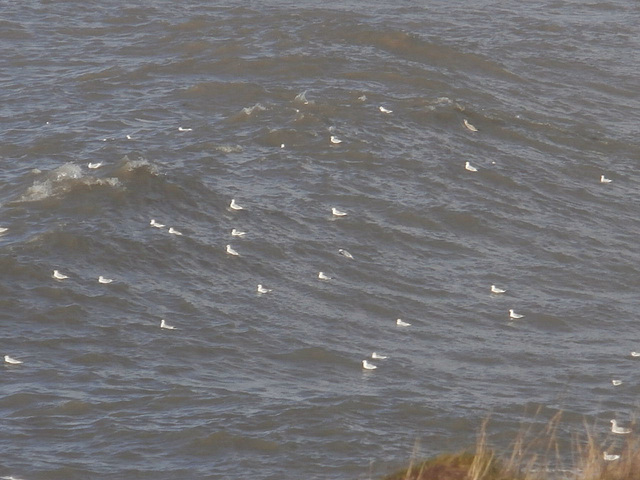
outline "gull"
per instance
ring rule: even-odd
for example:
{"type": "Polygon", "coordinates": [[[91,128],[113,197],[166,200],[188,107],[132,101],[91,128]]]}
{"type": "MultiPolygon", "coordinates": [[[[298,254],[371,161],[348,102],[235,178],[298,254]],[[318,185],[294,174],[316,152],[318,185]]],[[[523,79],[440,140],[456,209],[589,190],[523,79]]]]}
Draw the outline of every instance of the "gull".
{"type": "Polygon", "coordinates": [[[359,97],[358,98],[359,101],[363,102],[367,100],[366,94],[365,96],[364,94],[359,97]]]}
{"type": "Polygon", "coordinates": [[[342,140],[336,136],[332,135],[330,138],[330,142],[333,144],[338,144],[342,143],[342,140]]]}
{"type": "Polygon", "coordinates": [[[318,274],[318,278],[321,280],[329,280],[332,278],[328,276],[323,272],[319,272],[318,274]]]}
{"type": "Polygon", "coordinates": [[[244,208],[236,203],[235,200],[236,199],[232,199],[229,206],[231,210],[243,210],[244,208]]]}
{"type": "Polygon", "coordinates": [[[506,292],[506,290],[499,288],[494,285],[491,285],[491,293],[497,294],[501,294],[506,292]]]}
{"type": "Polygon", "coordinates": [[[23,362],[19,360],[13,358],[8,355],[5,355],[4,357],[4,361],[9,364],[22,364],[23,362]]]}
{"type": "Polygon", "coordinates": [[[246,235],[246,232],[238,230],[234,228],[233,228],[231,232],[232,237],[233,236],[242,237],[246,235]]]}
{"type": "Polygon", "coordinates": [[[87,167],[90,169],[97,169],[101,167],[102,166],[102,162],[97,162],[99,163],[88,163],[87,167]]]}
{"type": "Polygon", "coordinates": [[[477,172],[477,168],[471,165],[469,161],[466,161],[465,165],[465,169],[472,172],[477,172]]]}
{"type": "Polygon", "coordinates": [[[510,319],[519,319],[524,317],[524,315],[516,313],[513,309],[510,309],[509,311],[509,315],[510,319]]]}
{"type": "Polygon", "coordinates": [[[177,236],[182,236],[183,234],[179,231],[175,229],[172,227],[170,227],[168,231],[170,234],[179,235],[177,236]]]}
{"type": "Polygon", "coordinates": [[[640,352],[633,351],[629,354],[633,357],[640,357],[640,352]]]}
{"type": "Polygon", "coordinates": [[[113,280],[109,278],[105,278],[104,276],[100,275],[98,279],[98,282],[102,284],[109,284],[113,282],[113,280]]]}
{"type": "Polygon", "coordinates": [[[402,320],[399,317],[396,321],[396,325],[402,327],[406,327],[411,326],[411,324],[402,320]]]}
{"type": "Polygon", "coordinates": [[[150,225],[157,228],[163,228],[166,226],[163,224],[158,223],[155,219],[151,219],[150,221],[150,225]]]}
{"type": "Polygon", "coordinates": [[[616,419],[612,419],[611,422],[612,426],[611,429],[612,433],[619,434],[627,434],[631,433],[631,429],[618,426],[616,419]]]}
{"type": "Polygon", "coordinates": [[[175,327],[170,325],[166,323],[164,319],[162,319],[161,322],[160,327],[163,329],[167,329],[172,330],[176,329],[175,327]]]}
{"type": "Polygon", "coordinates": [[[340,217],[347,216],[347,212],[342,211],[334,207],[332,207],[332,214],[337,217],[340,217]]]}
{"type": "Polygon", "coordinates": [[[620,455],[614,454],[608,454],[607,452],[603,452],[603,457],[605,461],[611,461],[618,460],[620,457],[620,455]]]}
{"type": "Polygon", "coordinates": [[[373,352],[371,356],[372,359],[386,359],[389,357],[382,355],[381,355],[375,352],[373,352]]]}
{"type": "Polygon", "coordinates": [[[281,149],[284,149],[285,148],[285,144],[283,142],[280,146],[281,149]]]}
{"type": "Polygon", "coordinates": [[[68,276],[61,273],[57,270],[54,270],[52,276],[54,278],[60,280],[67,279],[68,277],[68,276]]]}
{"type": "Polygon", "coordinates": [[[338,251],[340,255],[342,255],[346,257],[347,258],[352,259],[354,258],[351,253],[344,249],[339,249],[338,251]]]}
{"type": "Polygon", "coordinates": [[[385,106],[379,106],[380,113],[381,112],[387,114],[393,113],[393,111],[384,107],[385,106]]]}
{"type": "Polygon", "coordinates": [[[613,386],[618,386],[622,384],[622,381],[618,379],[612,379],[612,382],[613,386]]]}
{"type": "Polygon", "coordinates": [[[180,127],[182,126],[178,127],[178,131],[183,132],[190,132],[194,130],[191,128],[180,127]]]}
{"type": "Polygon", "coordinates": [[[377,366],[370,363],[365,359],[366,360],[362,360],[362,363],[363,369],[368,370],[373,370],[377,368],[377,366]]]}
{"type": "Polygon", "coordinates": [[[127,133],[126,137],[128,140],[132,140],[132,136],[128,134],[127,133]]]}
{"type": "Polygon", "coordinates": [[[265,288],[262,284],[258,284],[257,289],[258,293],[260,294],[264,294],[268,293],[272,291],[272,289],[265,288]]]}
{"type": "Polygon", "coordinates": [[[0,234],[2,234],[6,232],[7,230],[8,232],[8,228],[6,227],[0,227],[0,234]]]}
{"type": "Polygon", "coordinates": [[[226,248],[226,253],[230,255],[238,256],[239,254],[238,252],[231,247],[231,245],[227,245],[226,248]]]}
{"type": "Polygon", "coordinates": [[[611,183],[612,181],[612,180],[607,178],[603,175],[601,175],[600,180],[601,183],[611,183]]]}
{"type": "Polygon", "coordinates": [[[476,127],[470,123],[465,119],[463,121],[466,128],[471,131],[473,132],[477,132],[478,131],[476,127]]]}

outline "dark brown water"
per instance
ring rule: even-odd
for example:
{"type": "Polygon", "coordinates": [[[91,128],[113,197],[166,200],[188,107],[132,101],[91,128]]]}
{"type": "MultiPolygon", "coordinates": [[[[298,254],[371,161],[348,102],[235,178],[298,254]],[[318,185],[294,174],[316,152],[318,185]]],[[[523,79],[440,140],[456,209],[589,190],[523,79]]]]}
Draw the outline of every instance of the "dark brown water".
{"type": "Polygon", "coordinates": [[[560,409],[566,413],[559,436],[567,441],[588,422],[604,440],[612,417],[626,424],[637,414],[640,374],[631,350],[640,350],[637,328],[640,286],[638,136],[639,3],[633,1],[433,2],[423,6],[410,3],[355,2],[321,8],[310,2],[29,2],[3,2],[0,19],[0,226],[9,229],[0,236],[0,353],[25,362],[0,366],[0,475],[25,479],[361,479],[380,476],[408,460],[418,440],[418,455],[429,455],[470,446],[483,419],[491,414],[490,435],[504,449],[537,407],[543,412],[532,421],[544,423],[560,409]],[[361,367],[365,357],[379,368],[369,372],[361,367]],[[228,209],[232,197],[246,210],[228,209]],[[233,227],[247,232],[245,237],[231,237],[233,227]],[[525,316],[510,322],[509,308],[525,316]],[[490,295],[492,283],[508,292],[490,295]],[[373,350],[389,358],[371,361],[373,350]],[[349,213],[334,218],[332,206],[349,213]],[[54,268],[69,278],[53,280],[54,268]],[[258,283],[273,291],[258,295],[258,283]],[[160,329],[162,318],[176,330],[160,329]],[[226,254],[228,243],[240,256],[226,254]],[[395,326],[398,317],[412,326],[395,326]]]}

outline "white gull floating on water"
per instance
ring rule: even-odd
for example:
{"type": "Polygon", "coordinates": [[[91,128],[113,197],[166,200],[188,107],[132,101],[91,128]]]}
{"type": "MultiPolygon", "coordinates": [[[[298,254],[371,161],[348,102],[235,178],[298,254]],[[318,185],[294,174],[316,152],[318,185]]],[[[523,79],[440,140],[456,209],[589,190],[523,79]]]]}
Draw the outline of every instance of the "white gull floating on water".
{"type": "Polygon", "coordinates": [[[411,324],[402,320],[399,317],[396,321],[396,325],[402,327],[406,327],[411,326],[411,324]]]}
{"type": "Polygon", "coordinates": [[[237,256],[239,256],[239,253],[230,246],[232,245],[226,245],[226,253],[230,255],[237,256]]]}
{"type": "Polygon", "coordinates": [[[610,183],[613,181],[610,179],[605,177],[605,175],[601,175],[600,179],[600,183],[610,183]]]}
{"type": "Polygon", "coordinates": [[[7,230],[8,232],[8,228],[6,227],[0,227],[0,234],[2,234],[6,232],[7,230]]]}
{"type": "Polygon", "coordinates": [[[102,162],[92,163],[91,162],[87,164],[87,167],[90,169],[97,169],[101,167],[102,166],[102,162]]]}
{"type": "Polygon", "coordinates": [[[380,360],[386,359],[389,357],[382,355],[381,355],[375,352],[373,352],[371,356],[372,359],[382,359],[380,360]]]}
{"type": "Polygon", "coordinates": [[[390,114],[394,112],[393,111],[384,107],[385,106],[379,106],[380,113],[381,112],[386,114],[390,114]]]}
{"type": "Polygon", "coordinates": [[[340,217],[347,216],[347,212],[342,211],[335,207],[332,207],[332,214],[337,217],[340,217]]]}
{"type": "Polygon", "coordinates": [[[178,131],[183,132],[190,132],[194,130],[191,128],[187,128],[180,126],[178,127],[178,131]]]}
{"type": "Polygon", "coordinates": [[[621,427],[617,424],[617,420],[613,419],[611,421],[612,426],[611,429],[612,433],[619,434],[627,434],[631,433],[631,429],[627,428],[621,427]]]}
{"type": "Polygon", "coordinates": [[[338,251],[340,255],[342,255],[346,257],[347,258],[352,259],[354,258],[351,253],[344,249],[339,249],[338,251]]]}
{"type": "Polygon", "coordinates": [[[506,290],[499,288],[494,285],[491,285],[491,293],[498,294],[502,294],[506,292],[506,290]]]}
{"type": "Polygon", "coordinates": [[[640,352],[633,351],[629,354],[633,357],[640,357],[640,352]]]}
{"type": "Polygon", "coordinates": [[[63,280],[68,278],[68,276],[63,274],[57,270],[54,270],[52,276],[54,278],[59,280],[63,280]]]}
{"type": "Polygon", "coordinates": [[[465,164],[465,169],[472,172],[476,172],[478,171],[476,167],[472,166],[469,161],[466,161],[465,164]]]}
{"type": "Polygon", "coordinates": [[[179,231],[175,229],[172,227],[170,227],[168,231],[170,234],[179,235],[177,236],[182,236],[183,234],[179,231]]]}
{"type": "Polygon", "coordinates": [[[13,358],[8,355],[5,355],[4,357],[4,361],[9,364],[14,364],[14,365],[18,364],[22,364],[23,362],[19,360],[13,358]]]}
{"type": "Polygon", "coordinates": [[[102,284],[109,284],[113,282],[113,280],[105,277],[101,275],[98,277],[98,282],[102,284]]]}
{"type": "Polygon", "coordinates": [[[336,136],[332,135],[331,134],[330,141],[333,144],[338,144],[342,143],[342,140],[336,136]]]}
{"type": "Polygon", "coordinates": [[[260,294],[264,294],[268,293],[272,291],[272,289],[265,288],[262,284],[258,284],[257,289],[258,293],[260,294]]]}
{"type": "Polygon", "coordinates": [[[319,272],[318,274],[318,278],[321,280],[329,280],[332,278],[328,276],[323,272],[319,272]]]}
{"type": "Polygon", "coordinates": [[[155,219],[151,219],[150,221],[150,225],[156,228],[164,228],[165,226],[164,224],[158,223],[155,219]]]}
{"type": "Polygon", "coordinates": [[[176,329],[175,327],[168,324],[166,322],[163,318],[161,321],[160,327],[163,329],[167,329],[172,330],[176,329]]]}
{"type": "Polygon", "coordinates": [[[234,228],[233,228],[230,235],[238,237],[242,237],[246,235],[246,232],[238,230],[234,228]]]}
{"type": "Polygon", "coordinates": [[[620,455],[614,454],[609,454],[605,451],[604,453],[603,451],[603,459],[606,461],[614,461],[620,459],[620,455]]]}
{"type": "Polygon", "coordinates": [[[622,381],[618,379],[612,379],[612,385],[614,386],[618,386],[622,384],[622,381]]]}
{"type": "Polygon", "coordinates": [[[510,309],[509,311],[509,315],[510,319],[519,319],[524,317],[524,315],[516,313],[513,309],[510,309]]]}
{"type": "Polygon", "coordinates": [[[373,370],[377,368],[377,366],[370,363],[365,359],[366,360],[362,360],[362,363],[363,369],[368,370],[373,370]]]}
{"type": "Polygon", "coordinates": [[[236,203],[235,199],[232,199],[230,203],[229,208],[233,210],[244,210],[244,207],[243,207],[236,203]]]}

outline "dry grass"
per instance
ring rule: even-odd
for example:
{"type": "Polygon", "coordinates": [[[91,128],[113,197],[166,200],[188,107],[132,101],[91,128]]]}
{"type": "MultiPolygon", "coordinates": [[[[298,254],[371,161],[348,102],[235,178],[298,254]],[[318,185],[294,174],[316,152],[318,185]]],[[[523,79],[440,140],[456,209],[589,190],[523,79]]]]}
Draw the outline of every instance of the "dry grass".
{"type": "Polygon", "coordinates": [[[593,427],[585,424],[585,434],[575,437],[569,446],[561,444],[558,439],[558,430],[562,415],[558,412],[545,426],[537,431],[533,422],[519,433],[507,455],[500,456],[487,444],[487,420],[482,425],[474,449],[456,454],[446,454],[424,461],[417,462],[412,459],[408,468],[387,476],[383,480],[640,480],[640,442],[633,434],[613,439],[610,435],[601,444],[593,427]],[[617,452],[621,457],[613,461],[605,461],[603,454],[614,441],[624,443],[622,450],[618,445],[617,452]],[[569,459],[570,465],[566,466],[563,459],[569,459]]]}

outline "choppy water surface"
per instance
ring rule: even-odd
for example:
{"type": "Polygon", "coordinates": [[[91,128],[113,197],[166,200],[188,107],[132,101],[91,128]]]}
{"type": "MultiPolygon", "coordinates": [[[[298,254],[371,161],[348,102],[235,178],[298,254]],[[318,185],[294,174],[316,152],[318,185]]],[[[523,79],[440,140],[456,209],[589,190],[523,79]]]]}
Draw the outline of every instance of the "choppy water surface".
{"type": "Polygon", "coordinates": [[[584,430],[585,419],[604,440],[612,417],[627,425],[636,413],[639,390],[637,317],[640,280],[638,170],[638,3],[630,0],[594,2],[430,2],[425,6],[371,2],[319,7],[312,3],[107,2],[33,1],[5,3],[0,12],[0,227],[1,353],[24,362],[0,367],[0,475],[29,479],[311,478],[352,479],[379,476],[407,461],[417,441],[419,454],[430,455],[471,445],[482,420],[491,415],[489,434],[505,449],[525,420],[544,423],[558,410],[565,411],[561,440],[584,430]],[[388,356],[369,372],[361,364],[373,351],[388,356]],[[509,308],[525,316],[510,322],[509,308]],[[248,232],[244,237],[231,237],[232,228],[248,232]],[[508,292],[490,295],[492,283],[508,292]],[[332,206],[349,214],[334,218],[332,206]],[[232,198],[246,209],[229,209],[232,198]],[[52,279],[54,268],[69,278],[52,279]],[[176,330],[160,329],[162,318],[176,330]],[[273,290],[260,296],[257,284],[273,290]],[[397,327],[397,317],[412,325],[397,327]]]}

